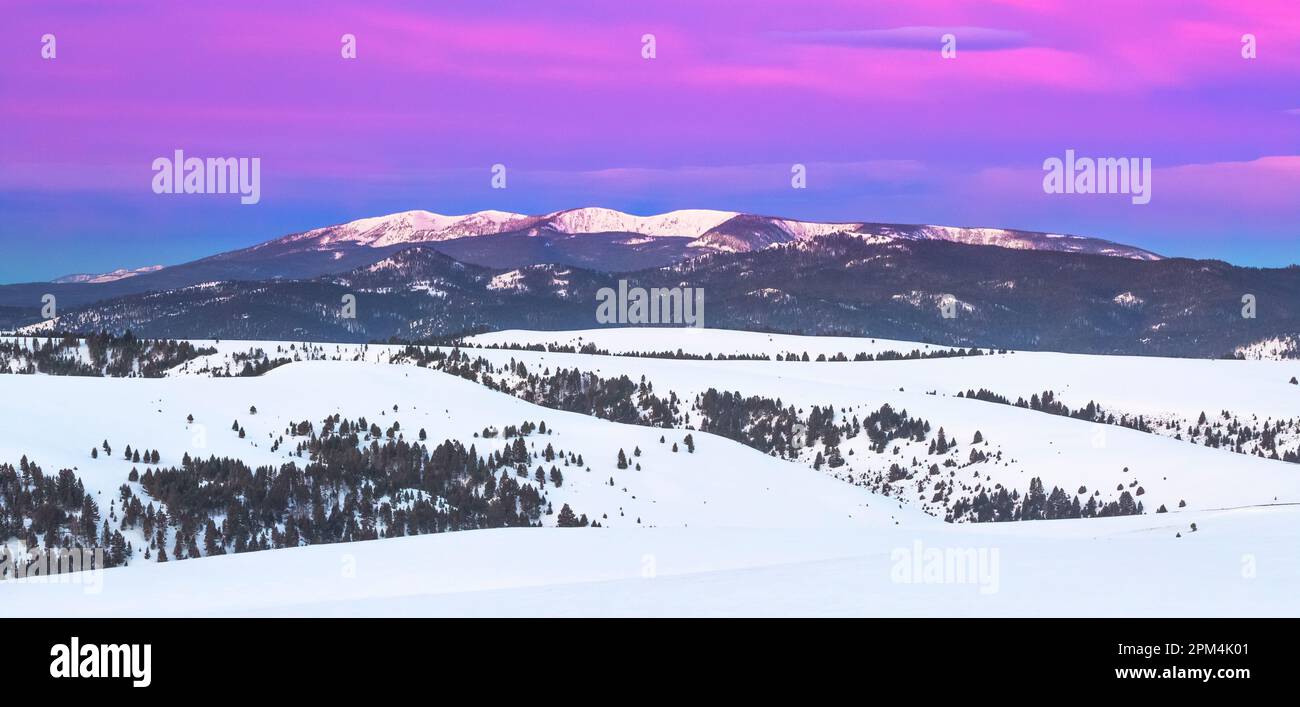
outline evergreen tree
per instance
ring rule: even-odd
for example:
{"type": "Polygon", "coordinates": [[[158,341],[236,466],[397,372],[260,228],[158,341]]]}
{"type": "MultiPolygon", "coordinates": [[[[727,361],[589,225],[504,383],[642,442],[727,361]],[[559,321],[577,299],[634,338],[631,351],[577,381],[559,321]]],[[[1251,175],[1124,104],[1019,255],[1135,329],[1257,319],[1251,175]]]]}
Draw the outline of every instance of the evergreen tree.
{"type": "Polygon", "coordinates": [[[566,503],[562,507],[557,518],[557,527],[580,527],[581,524],[570,506],[566,503]]]}

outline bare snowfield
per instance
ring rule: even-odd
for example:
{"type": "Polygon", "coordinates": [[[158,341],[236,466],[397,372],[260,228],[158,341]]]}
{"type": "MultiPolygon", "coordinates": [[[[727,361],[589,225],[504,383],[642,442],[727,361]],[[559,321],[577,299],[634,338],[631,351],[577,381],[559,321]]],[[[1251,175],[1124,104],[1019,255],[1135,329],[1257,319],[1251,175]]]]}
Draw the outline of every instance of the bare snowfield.
{"type": "Polygon", "coordinates": [[[106,570],[95,584],[0,582],[5,614],[29,616],[983,616],[1297,616],[1300,559],[1294,551],[1299,513],[1295,507],[1273,508],[1082,520],[969,525],[925,523],[850,529],[802,528],[508,529],[471,531],[267,551],[106,570]],[[1199,532],[1186,533],[1187,522],[1198,522],[1199,532]]]}
{"type": "MultiPolygon", "coordinates": [[[[397,420],[408,440],[424,428],[431,445],[451,437],[488,454],[507,441],[473,436],[485,428],[545,421],[550,434],[529,436],[528,443],[581,453],[589,470],[565,467],[563,487],[544,489],[556,509],[564,502],[606,527],[478,530],[208,557],[161,564],[141,560],[104,572],[97,588],[76,584],[0,581],[0,603],[16,615],[692,615],[1033,616],[1300,615],[1300,466],[1117,427],[954,396],[982,386],[1012,398],[1052,390],[1073,407],[1094,400],[1120,412],[1187,417],[1224,410],[1267,418],[1295,417],[1300,409],[1300,389],[1286,381],[1300,371],[1297,361],[1212,361],[1016,352],[976,357],[857,363],[677,360],[478,349],[466,350],[501,365],[514,358],[534,370],[563,367],[647,380],[686,399],[711,387],[864,414],[886,402],[945,429],[959,459],[975,447],[1003,458],[958,469],[970,482],[1024,489],[1032,475],[1071,491],[1082,485],[1111,499],[1120,488],[1142,487],[1146,515],[1016,523],[948,524],[928,501],[929,488],[881,496],[844,480],[925,454],[924,443],[900,441],[878,455],[860,439],[842,443],[849,463],[831,472],[775,458],[730,440],[694,430],[694,454],[681,444],[686,431],[627,425],[541,407],[439,371],[386,363],[399,347],[312,344],[337,361],[300,361],[252,378],[213,378],[195,373],[254,347],[293,359],[302,343],[221,341],[216,354],[184,365],[163,379],[80,378],[38,375],[0,375],[0,461],[14,464],[24,454],[48,471],[72,467],[104,509],[135,465],[114,455],[89,456],[101,442],[159,450],[164,468],[184,456],[232,456],[256,466],[299,461],[289,445],[272,452],[272,442],[293,422],[362,415],[386,427],[397,420]],[[619,449],[642,469],[616,469],[619,449]],[[248,434],[242,439],[230,428],[236,419],[248,434]],[[987,443],[970,443],[977,430],[987,443]]],[[[682,349],[690,353],[846,353],[923,349],[923,344],[865,339],[823,339],[737,332],[616,329],[578,332],[504,332],[475,338],[476,343],[589,343],[615,351],[682,349]]]]}
{"type": "Polygon", "coordinates": [[[891,350],[905,353],[917,349],[925,352],[947,350],[953,347],[888,339],[830,336],[804,336],[690,327],[670,328],[619,327],[613,328],[566,331],[541,331],[509,330],[468,337],[468,341],[486,346],[518,344],[555,344],[578,347],[588,344],[616,353],[679,351],[694,355],[781,354],[806,352],[813,358],[822,354],[829,357],[841,352],[850,358],[860,352],[875,354],[891,350]]]}

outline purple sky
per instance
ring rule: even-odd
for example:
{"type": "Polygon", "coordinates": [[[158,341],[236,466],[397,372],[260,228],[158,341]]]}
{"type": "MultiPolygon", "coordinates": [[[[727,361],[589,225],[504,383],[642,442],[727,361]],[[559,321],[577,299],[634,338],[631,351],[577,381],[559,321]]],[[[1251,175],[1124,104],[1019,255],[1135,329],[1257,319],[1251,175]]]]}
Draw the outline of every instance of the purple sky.
{"type": "Polygon", "coordinates": [[[676,208],[723,208],[803,218],[999,226],[1100,236],[1171,254],[1274,266],[1300,262],[1300,1],[1280,0],[869,2],[861,0],[570,2],[559,0],[404,2],[110,3],[5,0],[0,43],[0,283],[183,261],[321,225],[411,208],[454,214],[489,208],[535,213],[594,204],[645,214],[676,208]],[[1087,156],[1151,157],[1155,169],[1151,204],[1138,207],[1122,196],[1047,195],[1042,191],[1043,161],[1068,149],[1087,156]],[[179,148],[192,156],[260,156],[262,203],[242,206],[234,196],[156,195],[150,190],[151,162],[179,148]],[[492,190],[489,169],[496,162],[508,166],[508,189],[492,190]],[[808,189],[789,188],[792,163],[808,165],[808,189]],[[957,58],[940,58],[940,35],[957,36],[957,58]],[[357,36],[358,59],[342,59],[340,36],[357,36]],[[1258,59],[1241,58],[1244,33],[1257,37],[1258,59]],[[655,34],[657,58],[643,60],[641,36],[655,34]],[[45,33],[56,36],[57,59],[40,57],[45,33]]]}

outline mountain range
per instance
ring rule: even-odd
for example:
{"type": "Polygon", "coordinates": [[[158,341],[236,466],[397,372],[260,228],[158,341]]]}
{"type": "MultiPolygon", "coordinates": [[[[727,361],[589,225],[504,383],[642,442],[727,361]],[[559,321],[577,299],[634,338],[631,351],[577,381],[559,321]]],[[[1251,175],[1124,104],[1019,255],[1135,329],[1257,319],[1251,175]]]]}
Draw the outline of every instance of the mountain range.
{"type": "Polygon", "coordinates": [[[453,217],[425,211],[409,211],[299,232],[254,246],[126,277],[88,277],[80,281],[0,286],[0,323],[16,326],[39,322],[40,296],[48,292],[59,297],[59,318],[37,326],[59,331],[130,330],[148,336],[339,340],[419,339],[501,327],[576,328],[593,326],[596,292],[626,279],[631,286],[699,287],[707,291],[707,326],[807,333],[856,334],[942,343],[1104,353],[1222,356],[1255,342],[1300,334],[1300,268],[1254,269],[1218,262],[1163,257],[1145,250],[1095,238],[1002,229],[848,222],[825,223],[713,210],[683,210],[643,217],[603,208],[581,208],[534,216],[493,210],[453,217]],[[359,300],[356,319],[340,318],[339,302],[349,293],[359,300]],[[1255,317],[1242,317],[1242,296],[1250,293],[1259,303],[1255,317]],[[944,319],[938,305],[947,297],[957,305],[956,317],[944,319]]]}
{"type": "Polygon", "coordinates": [[[78,306],[113,297],[226,280],[301,279],[346,272],[413,245],[427,245],[464,262],[490,267],[518,267],[546,263],[574,265],[604,272],[626,272],[674,263],[709,252],[748,252],[778,244],[843,233],[861,237],[904,240],[935,240],[1023,249],[1097,254],[1156,261],[1160,256],[1141,249],[1094,238],[1002,229],[855,222],[825,223],[713,210],[679,210],[651,216],[639,216],[592,206],[535,216],[492,210],[451,217],[426,211],[407,211],[294,233],[256,245],[172,266],[67,276],[48,282],[0,285],[0,307],[35,307],[45,293],[55,294],[62,306],[78,306]]]}

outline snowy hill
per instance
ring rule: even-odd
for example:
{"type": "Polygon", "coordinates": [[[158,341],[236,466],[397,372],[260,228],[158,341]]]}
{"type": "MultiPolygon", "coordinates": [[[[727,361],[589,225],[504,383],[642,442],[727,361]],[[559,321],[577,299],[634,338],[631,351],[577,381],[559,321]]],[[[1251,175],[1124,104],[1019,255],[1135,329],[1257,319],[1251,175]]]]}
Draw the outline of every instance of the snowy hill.
{"type": "MultiPolygon", "coordinates": [[[[1300,565],[1294,556],[1300,487],[1296,464],[1257,455],[1300,450],[1294,361],[1202,361],[1014,352],[967,355],[904,340],[807,337],[713,330],[614,329],[565,332],[506,331],[479,336],[455,361],[429,347],[197,340],[163,379],[0,374],[0,392],[25,404],[0,409],[0,466],[26,457],[50,475],[68,468],[100,511],[136,550],[127,566],[107,570],[96,593],[79,584],[0,582],[0,597],[34,615],[1128,615],[1294,615],[1300,565]],[[327,439],[348,444],[335,423],[359,418],[373,424],[356,445],[400,457],[403,443],[433,446],[455,439],[488,460],[526,448],[529,461],[496,468],[541,494],[536,526],[406,534],[400,515],[427,501],[436,509],[471,508],[453,493],[428,499],[420,484],[403,489],[378,476],[338,498],[341,506],[360,504],[352,540],[294,547],[321,533],[280,522],[265,538],[301,537],[289,547],[223,555],[209,551],[208,537],[238,538],[216,511],[215,526],[189,520],[196,509],[170,505],[157,475],[189,459],[235,459],[266,474],[307,464],[327,439]],[[1031,478],[1076,498],[1112,505],[1127,493],[1146,507],[1139,515],[1010,522],[941,522],[983,491],[1011,490],[1026,504],[1033,496],[1031,478]],[[813,409],[825,409],[841,432],[764,454],[760,427],[774,420],[752,416],[738,435],[726,417],[743,409],[764,410],[763,398],[798,410],[794,435],[812,434],[813,409]],[[1014,399],[1055,391],[1055,401],[1078,411],[1091,402],[1146,429],[957,395],[978,388],[1014,399]],[[919,437],[896,437],[879,446],[851,426],[887,405],[929,428],[919,437]],[[125,497],[149,503],[170,518],[162,538],[123,518],[125,497]],[[576,368],[598,411],[588,414],[543,382],[564,380],[576,368]],[[723,410],[700,402],[708,389],[741,392],[746,406],[723,410]],[[599,349],[613,355],[491,348],[514,344],[599,349]],[[557,527],[563,506],[603,527],[557,527]],[[643,417],[671,398],[678,411],[666,424],[643,417]],[[679,350],[683,358],[644,358],[625,353],[679,350]],[[270,368],[259,376],[228,378],[250,363],[270,368]],[[142,556],[165,548],[171,560],[161,564],[142,556]],[[764,360],[704,360],[718,355],[759,357],[764,360]],[[640,425],[604,419],[631,415],[640,425]],[[564,473],[543,479],[542,466],[564,473]]],[[[226,494],[224,477],[211,476],[205,494],[226,494]]],[[[58,355],[88,358],[85,346],[58,355]]]]}
{"type": "Polygon", "coordinates": [[[511,529],[475,531],[261,552],[105,571],[99,592],[78,584],[0,584],[5,607],[21,608],[24,616],[819,616],[1100,616],[1296,616],[1300,566],[1293,550],[1300,513],[1293,507],[1203,513],[983,526],[890,526],[872,529],[511,529]],[[966,576],[944,571],[926,552],[959,568],[966,576]],[[1195,521],[1202,530],[1172,537],[1195,521]]]}
{"type": "MultiPolygon", "coordinates": [[[[1025,494],[1034,476],[1085,500],[1114,501],[1127,492],[1152,512],[1160,508],[1215,508],[1300,501],[1300,475],[1295,464],[1261,457],[1260,439],[1272,439],[1279,454],[1300,455],[1299,387],[1288,382],[1300,369],[1295,362],[1241,361],[1106,357],[1030,352],[917,360],[846,362],[676,360],[486,349],[473,352],[500,366],[517,359],[531,370],[579,367],[606,377],[628,375],[689,401],[711,388],[779,400],[801,407],[831,405],[841,419],[865,417],[884,403],[944,430],[953,447],[938,454],[930,445],[933,439],[892,441],[886,454],[872,453],[868,438],[843,439],[837,447],[843,466],[823,468],[834,475],[905,500],[942,517],[960,498],[1003,487],[1025,494]],[[1149,431],[957,396],[981,388],[1014,400],[1054,392],[1057,400],[1076,410],[1095,402],[1114,417],[1143,418],[1149,431]],[[1210,445],[1226,429],[1242,449],[1210,445]],[[894,464],[905,473],[900,479],[888,480],[894,464]],[[972,452],[991,457],[986,461],[971,462],[972,452]]],[[[740,350],[772,353],[809,351],[812,357],[859,351],[908,350],[925,345],[883,341],[784,336],[743,332],[679,331],[670,345],[658,330],[590,330],[581,332],[499,332],[470,339],[483,344],[556,342],[570,345],[577,340],[610,350],[653,350],[649,337],[658,337],[663,347],[715,354],[740,350]]],[[[831,453],[823,445],[800,450],[804,464],[831,453]]]]}
{"type": "MultiPolygon", "coordinates": [[[[530,448],[550,445],[582,455],[585,465],[565,469],[563,486],[543,486],[555,510],[565,503],[607,527],[698,526],[746,527],[775,522],[781,526],[881,524],[894,515],[869,509],[874,498],[816,473],[778,461],[729,440],[694,432],[695,451],[669,451],[674,443],[684,448],[683,433],[614,423],[586,416],[541,408],[450,375],[414,367],[345,362],[316,361],[290,364],[258,377],[224,379],[197,375],[155,379],[90,378],[69,376],[13,375],[0,378],[6,394],[31,399],[31,405],[0,412],[0,426],[8,431],[0,443],[0,459],[12,463],[24,456],[48,469],[72,468],[105,509],[133,468],[145,472],[151,466],[106,452],[93,459],[88,452],[107,439],[113,447],[158,450],[161,468],[178,464],[184,456],[237,458],[250,465],[278,465],[299,460],[291,446],[274,444],[286,427],[332,415],[363,416],[389,426],[396,422],[411,439],[422,429],[432,441],[459,440],[485,454],[511,444],[508,436],[483,437],[482,430],[545,421],[550,432],[529,437],[530,448]],[[616,467],[620,449],[641,469],[616,467]],[[793,501],[803,510],[792,514],[786,506],[793,501]],[[238,421],[243,433],[232,431],[232,421],[238,421]]],[[[553,515],[541,522],[555,524],[553,515]]]]}

